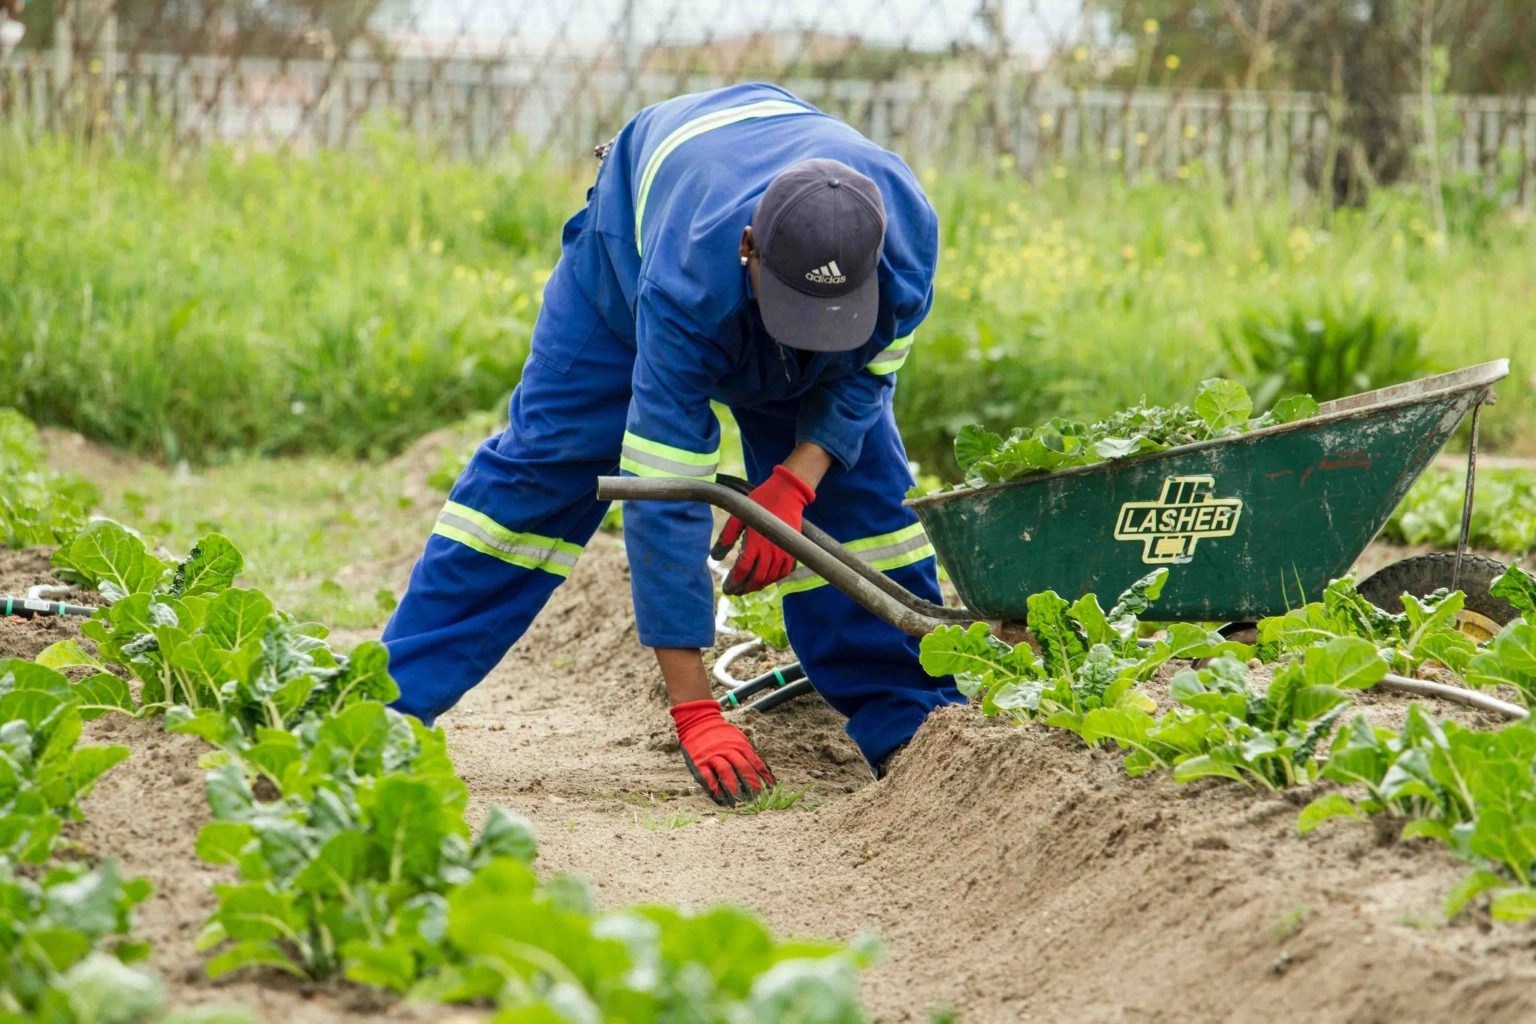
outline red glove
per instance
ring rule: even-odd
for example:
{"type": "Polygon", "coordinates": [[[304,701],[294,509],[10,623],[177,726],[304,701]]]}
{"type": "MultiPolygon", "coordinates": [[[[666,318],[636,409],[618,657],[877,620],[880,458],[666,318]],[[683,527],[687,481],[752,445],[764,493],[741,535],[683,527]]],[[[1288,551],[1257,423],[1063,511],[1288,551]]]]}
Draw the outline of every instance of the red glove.
{"type": "Polygon", "coordinates": [[[696,780],[718,804],[729,806],[758,792],[775,781],[772,774],[741,731],[724,719],[719,706],[712,698],[679,703],[670,709],[683,750],[685,762],[696,780]]]}
{"type": "MultiPolygon", "coordinates": [[[[794,569],[795,559],[754,530],[747,529],[743,548],[722,589],[728,595],[742,594],[759,590],[786,577],[794,569]]],[[[777,465],[766,481],[749,493],[748,497],[799,532],[802,527],[804,508],[816,498],[814,489],[783,465],[777,465]]],[[[728,520],[711,554],[717,560],[724,558],[743,531],[744,523],[733,515],[728,520]]]]}

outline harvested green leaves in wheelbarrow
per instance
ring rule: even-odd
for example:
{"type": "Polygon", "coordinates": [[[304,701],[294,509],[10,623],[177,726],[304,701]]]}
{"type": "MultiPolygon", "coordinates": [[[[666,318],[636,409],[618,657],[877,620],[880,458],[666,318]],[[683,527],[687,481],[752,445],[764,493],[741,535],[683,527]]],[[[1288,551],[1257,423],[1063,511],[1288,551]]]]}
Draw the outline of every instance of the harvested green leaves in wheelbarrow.
{"type": "Polygon", "coordinates": [[[1308,395],[1285,397],[1261,417],[1252,418],[1253,403],[1245,388],[1237,382],[1220,378],[1203,381],[1192,405],[1152,406],[1142,403],[1091,424],[1056,418],[1035,428],[1016,427],[1006,438],[974,424],[962,428],[954,441],[957,461],[964,475],[963,486],[976,487],[1009,481],[1025,476],[1114,459],[1122,459],[1307,418],[1319,412],[1319,404],[1308,395]]]}

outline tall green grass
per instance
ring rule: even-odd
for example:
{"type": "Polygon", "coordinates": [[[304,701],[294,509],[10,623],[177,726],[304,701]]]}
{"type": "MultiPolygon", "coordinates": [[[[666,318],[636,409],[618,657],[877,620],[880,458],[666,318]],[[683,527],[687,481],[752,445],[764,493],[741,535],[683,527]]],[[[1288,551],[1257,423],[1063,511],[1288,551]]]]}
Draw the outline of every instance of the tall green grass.
{"type": "Polygon", "coordinates": [[[325,450],[353,454],[387,453],[433,427],[494,403],[514,386],[524,358],[541,285],[558,250],[560,214],[580,200],[575,182],[532,165],[485,170],[438,161],[398,134],[376,133],[363,151],[290,159],[218,148],[174,165],[157,153],[93,154],[56,141],[34,146],[0,141],[0,189],[9,199],[0,224],[0,405],[13,404],[43,423],[66,426],[126,448],[199,460],[226,450],[265,453],[325,450]]]}
{"type": "MultiPolygon", "coordinates": [[[[229,453],[328,452],[377,456],[472,410],[495,406],[517,381],[543,283],[558,253],[560,224],[578,207],[591,170],[561,171],[511,156],[493,168],[452,164],[397,133],[379,130],[357,151],[284,158],[217,147],[174,163],[155,151],[100,152],[57,141],[34,144],[0,140],[0,188],[12,200],[0,226],[0,403],[127,448],[197,461],[229,453]]],[[[1229,205],[1218,187],[1199,181],[1129,183],[1089,171],[1053,174],[1031,186],[1001,168],[960,175],[922,174],[941,216],[943,247],[935,307],[898,387],[898,412],[914,458],[942,472],[951,435],[967,421],[1003,427],[1059,415],[1094,418],[1145,396],[1154,401],[1188,393],[1210,373],[1259,374],[1259,363],[1231,356],[1246,324],[1306,324],[1315,310],[1346,309],[1373,330],[1411,330],[1430,370],[1509,354],[1519,376],[1485,424],[1492,443],[1526,448],[1535,409],[1523,384],[1536,350],[1525,297],[1536,269],[1536,230],[1527,214],[1500,209],[1453,185],[1451,237],[1436,235],[1419,193],[1383,193],[1369,208],[1336,213],[1282,201],[1229,205]]],[[[1364,345],[1346,326],[1329,332],[1326,345],[1364,345]]]]}

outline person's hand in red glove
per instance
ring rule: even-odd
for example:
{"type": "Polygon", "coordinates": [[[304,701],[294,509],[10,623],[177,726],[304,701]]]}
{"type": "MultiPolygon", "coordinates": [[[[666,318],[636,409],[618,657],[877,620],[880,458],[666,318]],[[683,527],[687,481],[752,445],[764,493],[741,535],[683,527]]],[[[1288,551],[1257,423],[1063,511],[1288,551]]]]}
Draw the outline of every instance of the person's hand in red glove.
{"type": "Polygon", "coordinates": [[[683,702],[672,707],[671,712],[687,766],[696,780],[718,804],[729,806],[748,799],[775,781],[773,775],[742,732],[724,719],[718,704],[713,698],[683,702]]]}
{"type": "MultiPolygon", "coordinates": [[[[759,590],[786,577],[794,569],[795,559],[755,530],[747,529],[738,517],[732,516],[728,520],[710,555],[717,560],[723,559],[744,531],[746,539],[734,565],[722,588],[730,596],[759,590]]],[[[783,465],[777,465],[766,481],[750,492],[749,497],[797,531],[802,529],[804,508],[816,498],[813,487],[783,465]]]]}

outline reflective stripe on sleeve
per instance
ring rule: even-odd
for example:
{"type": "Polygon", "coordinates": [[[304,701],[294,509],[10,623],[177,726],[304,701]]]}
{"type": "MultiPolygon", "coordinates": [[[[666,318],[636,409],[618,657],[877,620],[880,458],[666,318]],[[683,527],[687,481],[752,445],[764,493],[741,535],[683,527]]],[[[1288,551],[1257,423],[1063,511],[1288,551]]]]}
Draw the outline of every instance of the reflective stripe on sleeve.
{"type": "MultiPolygon", "coordinates": [[[[844,545],[848,550],[859,555],[872,567],[881,571],[887,571],[913,564],[935,555],[935,551],[919,523],[915,523],[893,532],[852,541],[844,545]]],[[[798,567],[776,587],[781,596],[817,588],[826,584],[826,580],[803,566],[798,567]]]]}
{"type": "Polygon", "coordinates": [[[637,253],[643,253],[641,238],[644,215],[650,190],[662,164],[678,147],[694,138],[711,130],[747,120],[787,115],[816,113],[809,108],[784,100],[765,100],[704,114],[687,122],[666,136],[655,148],[645,166],[636,195],[635,212],[635,230],[637,253]]]}
{"type": "Polygon", "coordinates": [[[679,477],[714,481],[719,464],[719,450],[704,454],[662,444],[625,431],[621,453],[620,468],[640,477],[679,477]]]}
{"type": "Polygon", "coordinates": [[[463,544],[481,553],[519,567],[547,572],[563,578],[568,577],[582,551],[582,546],[564,540],[528,533],[518,533],[508,530],[489,517],[469,507],[450,501],[445,504],[433,529],[433,533],[463,544]]]}
{"type": "Polygon", "coordinates": [[[914,341],[913,334],[893,341],[891,345],[878,354],[878,358],[867,365],[867,369],[874,374],[881,375],[893,373],[900,369],[911,352],[914,341]]]}

